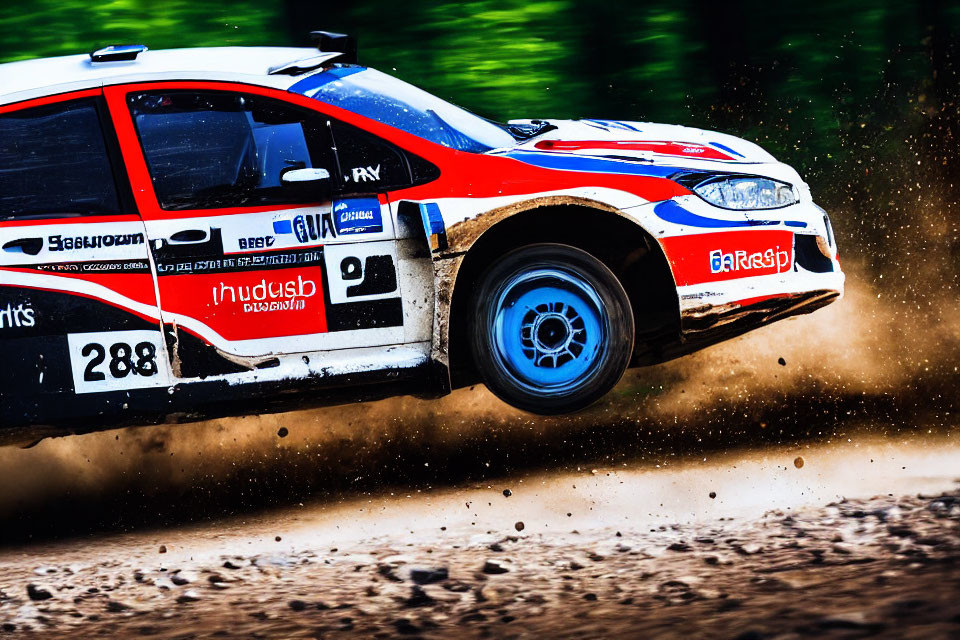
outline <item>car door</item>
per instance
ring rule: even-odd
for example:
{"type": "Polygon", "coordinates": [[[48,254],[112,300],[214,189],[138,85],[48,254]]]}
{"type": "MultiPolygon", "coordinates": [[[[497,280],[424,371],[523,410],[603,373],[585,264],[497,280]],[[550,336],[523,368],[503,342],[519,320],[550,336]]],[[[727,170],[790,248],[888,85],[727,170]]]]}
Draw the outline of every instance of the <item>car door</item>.
{"type": "Polygon", "coordinates": [[[0,389],[4,417],[14,422],[41,422],[83,413],[105,415],[129,402],[129,390],[169,385],[169,371],[161,354],[164,347],[143,222],[138,215],[119,163],[110,160],[118,154],[99,88],[0,108],[0,351],[4,356],[4,366],[0,368],[0,389]],[[78,409],[77,398],[83,398],[88,410],[78,409]],[[67,401],[51,400],[55,397],[70,397],[67,401]]]}
{"type": "MultiPolygon", "coordinates": [[[[403,315],[393,223],[386,198],[373,187],[334,199],[331,194],[346,180],[337,161],[329,118],[301,106],[289,104],[267,89],[218,83],[157,83],[105,89],[145,224],[156,270],[161,312],[167,330],[174,374],[187,379],[243,371],[283,354],[390,345],[404,342],[403,315]],[[328,184],[297,185],[282,179],[287,172],[311,170],[329,175],[328,184]]],[[[356,172],[359,183],[377,175],[376,166],[356,172]]]]}

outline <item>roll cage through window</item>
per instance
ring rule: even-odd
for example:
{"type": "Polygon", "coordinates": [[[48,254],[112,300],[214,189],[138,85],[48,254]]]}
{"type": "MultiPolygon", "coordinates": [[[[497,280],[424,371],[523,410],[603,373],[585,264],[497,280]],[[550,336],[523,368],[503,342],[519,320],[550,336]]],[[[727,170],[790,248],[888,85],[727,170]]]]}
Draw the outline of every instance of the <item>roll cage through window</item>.
{"type": "Polygon", "coordinates": [[[424,172],[415,170],[425,162],[364,131],[311,110],[263,96],[224,91],[160,90],[131,93],[127,99],[160,206],[167,210],[206,209],[246,206],[304,204],[317,200],[301,190],[285,189],[281,177],[288,169],[325,168],[330,174],[335,195],[371,194],[409,186],[424,172]]]}

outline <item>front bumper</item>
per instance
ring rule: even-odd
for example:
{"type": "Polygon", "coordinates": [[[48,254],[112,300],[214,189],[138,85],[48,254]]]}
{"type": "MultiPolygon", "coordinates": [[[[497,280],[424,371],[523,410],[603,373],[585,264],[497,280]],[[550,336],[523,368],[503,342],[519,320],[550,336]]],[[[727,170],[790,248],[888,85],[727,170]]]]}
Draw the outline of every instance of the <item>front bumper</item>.
{"type": "Polygon", "coordinates": [[[844,277],[837,255],[837,248],[828,216],[821,208],[808,200],[789,207],[765,211],[735,212],[714,207],[695,196],[682,196],[671,200],[628,209],[627,213],[656,237],[667,260],[677,288],[681,334],[684,341],[697,341],[709,334],[722,333],[720,339],[789,316],[814,310],[843,295],[844,277]]]}
{"type": "Polygon", "coordinates": [[[794,259],[792,271],[773,275],[749,277],[735,280],[678,287],[682,333],[688,334],[736,321],[743,316],[761,312],[770,316],[764,324],[786,316],[813,310],[804,308],[813,304],[817,308],[843,296],[845,276],[834,258],[833,265],[836,269],[828,272],[809,272],[794,259]],[[822,304],[817,304],[821,300],[827,300],[822,304]]]}
{"type": "Polygon", "coordinates": [[[678,357],[733,338],[781,319],[813,312],[838,299],[842,294],[834,290],[819,290],[793,294],[746,303],[734,303],[710,308],[709,310],[691,310],[684,316],[682,340],[664,352],[665,359],[678,357]]]}

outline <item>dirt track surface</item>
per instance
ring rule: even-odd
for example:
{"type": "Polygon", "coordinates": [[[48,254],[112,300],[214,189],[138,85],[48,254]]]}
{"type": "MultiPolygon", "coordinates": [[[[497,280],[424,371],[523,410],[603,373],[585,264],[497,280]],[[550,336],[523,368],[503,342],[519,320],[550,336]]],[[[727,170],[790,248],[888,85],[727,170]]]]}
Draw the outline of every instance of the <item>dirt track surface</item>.
{"type": "Polygon", "coordinates": [[[312,504],[200,525],[13,547],[0,552],[0,628],[12,637],[305,638],[392,637],[741,637],[958,637],[960,626],[960,451],[950,434],[898,441],[862,442],[737,452],[675,466],[642,465],[515,477],[487,485],[312,504]]]}

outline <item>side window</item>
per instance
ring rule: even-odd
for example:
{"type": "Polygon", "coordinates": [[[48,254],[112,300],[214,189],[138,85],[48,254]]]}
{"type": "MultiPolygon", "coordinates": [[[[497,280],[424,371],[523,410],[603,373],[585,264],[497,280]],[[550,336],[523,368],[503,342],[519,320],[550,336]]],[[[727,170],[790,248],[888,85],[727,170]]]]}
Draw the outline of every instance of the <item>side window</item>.
{"type": "Polygon", "coordinates": [[[214,208],[279,204],[295,204],[310,201],[307,195],[282,188],[281,176],[286,170],[302,168],[323,168],[335,175],[325,117],[268,98],[227,92],[166,91],[131,94],[128,100],[160,205],[169,210],[214,208]]]}
{"type": "Polygon", "coordinates": [[[0,219],[65,215],[120,214],[121,208],[94,98],[90,98],[12,112],[0,115],[0,219]]]}
{"type": "Polygon", "coordinates": [[[353,126],[337,121],[330,121],[330,125],[340,169],[341,179],[341,191],[346,194],[371,193],[382,192],[389,189],[409,186],[412,182],[409,167],[404,154],[388,143],[353,126]]]}

